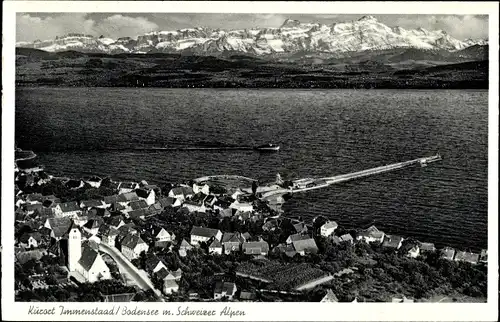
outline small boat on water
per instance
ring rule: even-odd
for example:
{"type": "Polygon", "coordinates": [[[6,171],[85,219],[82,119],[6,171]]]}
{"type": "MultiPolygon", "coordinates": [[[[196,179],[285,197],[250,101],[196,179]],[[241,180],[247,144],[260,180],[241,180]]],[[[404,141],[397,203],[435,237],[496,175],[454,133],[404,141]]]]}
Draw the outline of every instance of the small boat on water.
{"type": "Polygon", "coordinates": [[[266,144],[254,147],[254,149],[259,151],[263,151],[267,152],[267,151],[271,152],[274,151],[279,151],[280,147],[279,145],[276,145],[269,143],[267,144],[266,144]]]}

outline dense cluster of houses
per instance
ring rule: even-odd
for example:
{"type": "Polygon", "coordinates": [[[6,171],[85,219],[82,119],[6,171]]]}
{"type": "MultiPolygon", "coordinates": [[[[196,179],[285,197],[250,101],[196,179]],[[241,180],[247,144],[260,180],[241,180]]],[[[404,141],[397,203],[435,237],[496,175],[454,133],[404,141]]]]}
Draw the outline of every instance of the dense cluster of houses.
{"type": "MultiPolygon", "coordinates": [[[[372,226],[358,233],[354,238],[349,234],[335,234],[338,226],[334,221],[326,221],[316,232],[302,221],[279,217],[264,218],[255,208],[255,204],[248,201],[249,192],[239,190],[229,195],[211,193],[208,184],[181,185],[173,188],[164,195],[159,187],[145,182],[108,182],[117,194],[98,199],[63,202],[54,195],[44,195],[37,193],[25,194],[19,187],[48,184],[52,178],[41,170],[33,173],[16,172],[16,187],[15,214],[17,223],[30,223],[33,229],[20,235],[17,240],[16,259],[34,258],[38,260],[46,253],[59,258],[66,265],[70,275],[83,282],[92,282],[111,278],[110,270],[100,252],[100,244],[115,248],[129,261],[137,260],[143,252],[147,253],[145,269],[149,275],[163,280],[163,293],[168,294],[178,291],[182,270],[171,271],[154,253],[148,252],[150,247],[170,247],[171,252],[175,247],[180,257],[185,257],[190,249],[205,244],[210,254],[227,254],[239,252],[258,257],[268,255],[270,251],[284,254],[288,256],[314,254],[319,251],[314,236],[318,235],[326,238],[335,244],[360,242],[379,243],[384,247],[400,250],[404,239],[395,235],[388,235],[372,226]],[[185,239],[178,240],[174,232],[165,227],[149,223],[147,219],[160,213],[169,207],[184,208],[190,213],[210,211],[219,214],[219,218],[230,217],[235,220],[254,221],[264,219],[263,231],[271,232],[286,226],[293,229],[285,242],[270,249],[270,245],[260,236],[252,236],[248,233],[228,232],[206,227],[192,226],[189,241],[185,239]],[[137,226],[130,219],[141,219],[144,224],[137,226]]],[[[487,253],[485,249],[481,254],[459,251],[447,247],[441,250],[443,258],[476,264],[487,261],[487,253]]],[[[99,189],[103,179],[93,176],[77,180],[68,179],[63,182],[68,189],[80,189],[86,185],[99,189]]],[[[225,297],[232,300],[237,290],[235,283],[220,281],[215,285],[214,299],[225,297]]],[[[408,256],[416,257],[426,252],[436,251],[433,244],[417,242],[408,252],[408,256]]],[[[337,300],[329,292],[323,300],[331,302],[337,300]]],[[[243,298],[251,298],[252,294],[242,293],[243,298]]]]}

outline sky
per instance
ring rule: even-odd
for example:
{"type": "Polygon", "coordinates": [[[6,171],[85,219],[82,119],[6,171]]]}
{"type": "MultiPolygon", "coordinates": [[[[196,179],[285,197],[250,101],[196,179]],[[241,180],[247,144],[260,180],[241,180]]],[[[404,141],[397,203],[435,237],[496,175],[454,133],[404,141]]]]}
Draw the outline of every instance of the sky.
{"type": "MultiPolygon", "coordinates": [[[[279,27],[287,19],[294,19],[304,22],[317,22],[327,24],[356,20],[361,18],[363,14],[244,14],[172,13],[32,13],[18,13],[16,20],[16,33],[17,41],[28,41],[52,39],[70,33],[82,33],[97,36],[103,35],[114,39],[127,36],[134,38],[147,32],[163,30],[172,30],[195,27],[204,27],[226,29],[240,29],[258,27],[279,27]]],[[[488,38],[488,15],[372,15],[381,22],[391,27],[399,26],[408,29],[414,29],[420,27],[430,30],[443,30],[455,38],[462,40],[469,38],[488,38]]]]}

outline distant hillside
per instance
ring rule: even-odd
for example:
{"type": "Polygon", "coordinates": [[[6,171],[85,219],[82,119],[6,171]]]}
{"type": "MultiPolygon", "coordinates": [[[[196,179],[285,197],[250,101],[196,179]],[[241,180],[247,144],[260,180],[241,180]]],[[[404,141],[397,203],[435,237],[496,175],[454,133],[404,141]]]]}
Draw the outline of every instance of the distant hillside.
{"type": "Polygon", "coordinates": [[[448,54],[437,52],[422,52],[418,50],[389,50],[366,52],[349,57],[336,57],[320,56],[296,59],[298,57],[276,57],[272,59],[263,59],[249,55],[235,54],[224,56],[202,56],[166,53],[135,54],[125,53],[111,55],[100,53],[84,53],[72,51],[51,53],[35,49],[23,48],[16,48],[16,82],[18,86],[136,86],[167,87],[242,87],[325,88],[488,88],[488,59],[469,61],[470,57],[481,58],[488,51],[482,46],[448,54]]]}

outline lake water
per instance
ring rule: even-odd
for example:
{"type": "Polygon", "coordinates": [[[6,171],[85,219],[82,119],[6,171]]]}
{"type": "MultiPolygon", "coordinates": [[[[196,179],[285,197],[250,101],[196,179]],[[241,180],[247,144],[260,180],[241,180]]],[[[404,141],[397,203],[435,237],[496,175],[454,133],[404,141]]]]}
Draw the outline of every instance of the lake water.
{"type": "Polygon", "coordinates": [[[322,214],[349,228],[375,225],[386,232],[414,237],[422,241],[476,250],[487,246],[487,162],[488,116],[487,91],[465,90],[337,90],[159,89],[111,88],[19,88],[16,93],[16,141],[19,147],[36,151],[40,161],[52,175],[79,176],[91,174],[122,180],[146,180],[151,183],[175,182],[213,174],[236,174],[272,181],[278,171],[286,179],[343,174],[372,167],[440,153],[445,159],[426,168],[407,169],[375,176],[294,196],[283,208],[288,214],[309,218],[322,214]],[[194,146],[205,142],[249,146],[272,142],[282,145],[279,153],[262,154],[252,151],[120,151],[111,149],[150,146],[194,146]]]}

